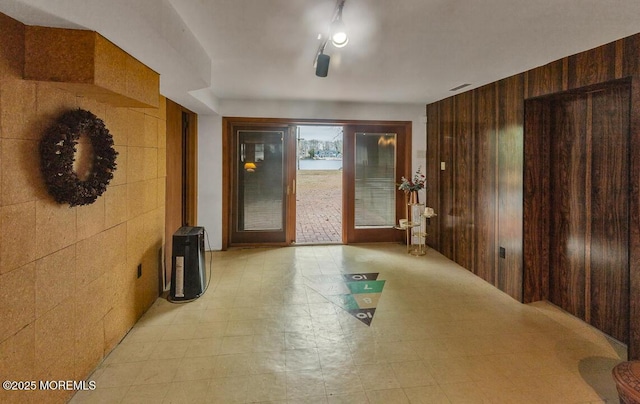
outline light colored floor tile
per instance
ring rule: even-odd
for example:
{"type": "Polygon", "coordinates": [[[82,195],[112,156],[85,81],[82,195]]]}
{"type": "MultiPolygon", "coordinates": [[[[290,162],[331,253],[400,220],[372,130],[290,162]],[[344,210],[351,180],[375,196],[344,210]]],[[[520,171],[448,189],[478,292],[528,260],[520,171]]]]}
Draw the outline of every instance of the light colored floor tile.
{"type": "Polygon", "coordinates": [[[121,403],[126,404],[153,404],[162,402],[168,390],[168,384],[162,383],[158,384],[134,385],[129,388],[121,403]]]}
{"type": "Polygon", "coordinates": [[[408,398],[402,389],[390,389],[388,390],[381,390],[367,391],[367,396],[371,404],[401,404],[410,403],[408,398]]]}
{"type": "Polygon", "coordinates": [[[625,347],[549,303],[521,304],[430,249],[426,257],[409,257],[401,244],[350,245],[247,249],[214,253],[214,269],[209,290],[197,301],[176,305],[159,298],[125,338],[97,368],[90,379],[97,381],[97,390],[77,393],[71,403],[129,402],[208,403],[260,402],[281,403],[461,403],[487,402],[500,404],[618,402],[611,368],[627,358],[625,347]],[[322,295],[320,281],[330,275],[378,272],[385,285],[370,327],[322,295]]]}

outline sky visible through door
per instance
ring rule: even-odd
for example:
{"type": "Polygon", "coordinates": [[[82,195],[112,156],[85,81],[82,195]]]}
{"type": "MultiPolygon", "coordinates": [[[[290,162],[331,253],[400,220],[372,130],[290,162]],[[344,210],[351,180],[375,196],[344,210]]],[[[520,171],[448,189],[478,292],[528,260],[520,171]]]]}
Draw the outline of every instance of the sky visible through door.
{"type": "Polygon", "coordinates": [[[343,126],[324,126],[306,125],[297,127],[297,158],[296,203],[296,244],[313,244],[342,243],[342,178],[343,126]]]}

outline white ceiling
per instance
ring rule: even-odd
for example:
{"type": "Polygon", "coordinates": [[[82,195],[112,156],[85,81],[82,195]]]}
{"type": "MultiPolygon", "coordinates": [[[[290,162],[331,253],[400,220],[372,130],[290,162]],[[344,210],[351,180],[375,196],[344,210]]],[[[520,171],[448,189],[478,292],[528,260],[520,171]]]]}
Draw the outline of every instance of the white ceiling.
{"type": "Polygon", "coordinates": [[[331,60],[328,78],[316,78],[313,63],[319,43],[316,35],[327,30],[336,4],[333,0],[0,0],[0,10],[28,24],[83,27],[97,31],[159,72],[165,95],[179,100],[191,91],[200,99],[208,97],[212,105],[218,100],[300,100],[405,103],[428,103],[451,95],[450,89],[466,82],[477,87],[581,51],[640,32],[640,0],[346,0],[343,19],[349,31],[350,43],[340,50],[327,45],[331,60]]]}

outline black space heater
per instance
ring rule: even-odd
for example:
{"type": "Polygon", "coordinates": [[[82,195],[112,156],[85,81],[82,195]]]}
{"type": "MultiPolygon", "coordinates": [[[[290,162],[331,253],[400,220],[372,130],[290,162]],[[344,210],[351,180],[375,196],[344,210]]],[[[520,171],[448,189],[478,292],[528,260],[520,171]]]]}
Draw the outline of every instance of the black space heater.
{"type": "Polygon", "coordinates": [[[204,238],[204,227],[194,227],[184,226],[179,229],[173,234],[172,261],[172,268],[170,292],[170,300],[177,301],[186,301],[195,299],[199,297],[204,293],[206,286],[206,280],[204,238]]]}

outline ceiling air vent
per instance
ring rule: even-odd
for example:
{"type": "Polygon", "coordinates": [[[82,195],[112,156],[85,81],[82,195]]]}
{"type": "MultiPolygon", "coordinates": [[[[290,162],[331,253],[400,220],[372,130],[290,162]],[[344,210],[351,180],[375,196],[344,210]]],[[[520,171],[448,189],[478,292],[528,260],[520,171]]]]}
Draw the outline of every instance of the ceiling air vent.
{"type": "Polygon", "coordinates": [[[456,91],[471,85],[472,84],[466,83],[468,84],[463,84],[453,88],[448,91],[456,91]]]}

